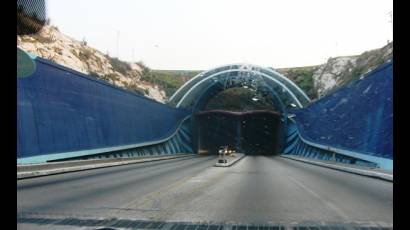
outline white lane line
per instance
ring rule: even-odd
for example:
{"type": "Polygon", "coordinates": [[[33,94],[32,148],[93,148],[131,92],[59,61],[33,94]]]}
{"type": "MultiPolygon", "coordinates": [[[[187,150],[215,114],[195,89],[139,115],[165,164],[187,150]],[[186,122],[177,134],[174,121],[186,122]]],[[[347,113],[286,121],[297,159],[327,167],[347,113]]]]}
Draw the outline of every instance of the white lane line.
{"type": "Polygon", "coordinates": [[[318,194],[306,186],[301,182],[297,180],[294,178],[290,177],[290,179],[307,192],[316,198],[324,204],[329,208],[334,211],[345,220],[350,220],[349,216],[348,216],[340,209],[337,206],[330,202],[324,199],[318,194]]]}
{"type": "Polygon", "coordinates": [[[393,174],[389,174],[367,170],[348,167],[321,162],[292,157],[290,156],[281,156],[282,158],[289,159],[297,161],[311,164],[319,166],[325,167],[342,171],[361,175],[379,178],[393,182],[393,174]]]}
{"type": "Polygon", "coordinates": [[[199,183],[206,182],[206,180],[202,179],[192,179],[187,182],[194,183],[199,183]]]}
{"type": "Polygon", "coordinates": [[[17,172],[17,179],[29,178],[34,177],[51,175],[56,174],[65,173],[95,169],[101,168],[110,167],[140,163],[145,163],[158,161],[165,160],[175,159],[179,158],[190,157],[190,155],[185,155],[187,156],[178,156],[160,157],[148,159],[144,159],[128,160],[117,162],[99,163],[88,165],[82,165],[76,166],[66,167],[51,169],[46,169],[34,171],[21,172],[17,172]]]}

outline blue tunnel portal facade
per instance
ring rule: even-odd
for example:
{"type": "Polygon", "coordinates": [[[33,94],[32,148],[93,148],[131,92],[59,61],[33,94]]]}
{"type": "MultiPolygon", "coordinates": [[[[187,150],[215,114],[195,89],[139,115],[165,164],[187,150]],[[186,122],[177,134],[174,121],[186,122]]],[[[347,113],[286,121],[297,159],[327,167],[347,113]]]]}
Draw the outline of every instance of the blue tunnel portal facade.
{"type": "MultiPolygon", "coordinates": [[[[37,69],[31,76],[17,79],[17,163],[21,164],[109,156],[126,157],[162,155],[184,153],[200,153],[203,149],[198,142],[198,122],[202,123],[204,118],[219,119],[226,115],[239,122],[231,125],[235,134],[230,141],[238,144],[244,149],[256,149],[252,140],[252,134],[259,130],[263,132],[270,130],[270,134],[264,136],[273,140],[264,143],[263,151],[278,154],[293,154],[320,159],[328,159],[336,153],[338,161],[357,164],[372,164],[377,167],[392,169],[393,152],[392,129],[392,82],[393,78],[392,61],[383,65],[354,82],[330,95],[313,102],[306,95],[297,85],[284,76],[271,69],[247,64],[237,64],[222,66],[200,73],[182,86],[169,100],[167,104],[162,104],[38,57],[33,57],[37,69]],[[269,94],[273,99],[274,106],[277,110],[271,122],[264,125],[258,121],[253,125],[245,127],[238,126],[244,121],[249,122],[263,115],[256,113],[240,114],[226,114],[218,117],[202,111],[208,100],[221,91],[234,87],[246,87],[262,95],[269,94]],[[238,141],[238,137],[246,141],[238,141]]],[[[203,145],[207,151],[214,151],[216,146],[203,145]]]]}

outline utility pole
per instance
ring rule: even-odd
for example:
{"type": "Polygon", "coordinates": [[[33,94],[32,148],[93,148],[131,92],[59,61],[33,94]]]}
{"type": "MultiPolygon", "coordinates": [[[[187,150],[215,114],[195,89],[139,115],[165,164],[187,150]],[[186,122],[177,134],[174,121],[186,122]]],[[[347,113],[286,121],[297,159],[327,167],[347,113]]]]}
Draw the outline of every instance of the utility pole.
{"type": "Polygon", "coordinates": [[[393,36],[393,12],[391,11],[388,13],[390,17],[389,23],[391,24],[392,34],[393,36]]]}
{"type": "Polygon", "coordinates": [[[338,43],[337,40],[335,45],[336,51],[335,55],[337,58],[338,54],[338,43]]]}
{"type": "Polygon", "coordinates": [[[121,31],[117,30],[117,58],[120,59],[119,54],[119,40],[120,32],[121,31]]]}

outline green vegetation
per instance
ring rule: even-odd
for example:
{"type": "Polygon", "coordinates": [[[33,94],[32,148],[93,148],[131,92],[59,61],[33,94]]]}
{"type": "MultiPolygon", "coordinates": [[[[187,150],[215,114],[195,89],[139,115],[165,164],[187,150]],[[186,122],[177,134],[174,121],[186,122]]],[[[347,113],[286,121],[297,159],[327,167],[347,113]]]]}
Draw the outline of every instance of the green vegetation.
{"type": "Polygon", "coordinates": [[[89,51],[91,50],[86,49],[82,49],[78,54],[80,60],[84,62],[86,62],[94,55],[93,52],[89,51]]]}
{"type": "Polygon", "coordinates": [[[117,81],[119,80],[118,76],[114,74],[111,74],[101,75],[95,72],[90,71],[89,75],[98,79],[103,80],[108,82],[113,81],[111,82],[117,81]]]}
{"type": "MultiPolygon", "coordinates": [[[[124,88],[137,94],[143,96],[147,95],[149,93],[148,89],[144,89],[139,87],[135,84],[134,83],[128,84],[125,82],[123,82],[124,86],[124,88]]],[[[114,74],[99,75],[99,74],[94,72],[90,72],[89,75],[89,76],[94,77],[101,80],[108,81],[106,82],[113,81],[118,81],[118,76],[114,74]]]]}
{"type": "Polygon", "coordinates": [[[314,86],[313,74],[315,70],[316,70],[318,66],[310,66],[306,67],[298,67],[294,68],[278,69],[278,71],[282,73],[296,84],[312,99],[314,99],[318,97],[317,92],[314,86]]]}
{"type": "Polygon", "coordinates": [[[295,79],[296,84],[311,98],[317,98],[317,93],[314,87],[314,81],[312,75],[313,77],[313,71],[309,70],[310,71],[301,71],[296,73],[297,75],[297,77],[295,79]]]}
{"type": "Polygon", "coordinates": [[[148,94],[149,93],[148,89],[145,89],[141,88],[134,84],[128,84],[130,85],[125,84],[125,87],[126,89],[131,91],[139,95],[144,96],[148,94]]]}
{"type": "Polygon", "coordinates": [[[357,80],[363,75],[372,70],[376,68],[387,61],[392,58],[392,54],[387,54],[386,56],[386,52],[385,50],[388,46],[392,46],[392,44],[389,44],[389,45],[380,49],[365,52],[359,56],[357,62],[356,60],[357,65],[353,68],[351,72],[347,72],[343,74],[341,83],[339,86],[345,85],[355,80],[357,80]]]}
{"type": "Polygon", "coordinates": [[[392,48],[393,44],[389,42],[389,44],[382,48],[369,51],[367,51],[358,56],[355,65],[351,67],[350,71],[348,70],[342,73],[340,79],[341,79],[340,83],[336,85],[333,89],[328,92],[327,95],[350,83],[356,80],[360,79],[361,76],[364,75],[370,71],[385,63],[392,58],[392,53],[388,52],[388,48],[392,48]]]}
{"type": "Polygon", "coordinates": [[[255,96],[255,92],[241,87],[236,87],[234,88],[227,89],[219,93],[210,99],[206,105],[205,110],[221,110],[238,111],[261,110],[266,110],[275,111],[271,97],[260,97],[260,95],[256,96],[261,100],[255,101],[251,100],[255,96]]]}
{"type": "Polygon", "coordinates": [[[145,96],[144,91],[143,89],[136,87],[126,87],[126,89],[139,95],[144,96],[145,96]]]}
{"type": "Polygon", "coordinates": [[[188,80],[196,75],[202,71],[192,71],[170,70],[152,70],[150,69],[142,63],[138,63],[142,69],[142,73],[141,80],[144,81],[149,82],[153,84],[158,85],[160,89],[164,90],[167,97],[171,97],[174,92],[188,80]]]}
{"type": "Polygon", "coordinates": [[[88,65],[89,58],[90,59],[94,56],[94,52],[84,47],[83,47],[78,50],[78,51],[74,49],[71,49],[71,53],[72,53],[80,60],[84,63],[86,63],[88,65]]]}
{"type": "Polygon", "coordinates": [[[124,75],[128,75],[127,74],[129,70],[130,72],[131,68],[128,63],[122,61],[117,58],[113,58],[107,55],[106,56],[112,66],[114,70],[124,75]]]}

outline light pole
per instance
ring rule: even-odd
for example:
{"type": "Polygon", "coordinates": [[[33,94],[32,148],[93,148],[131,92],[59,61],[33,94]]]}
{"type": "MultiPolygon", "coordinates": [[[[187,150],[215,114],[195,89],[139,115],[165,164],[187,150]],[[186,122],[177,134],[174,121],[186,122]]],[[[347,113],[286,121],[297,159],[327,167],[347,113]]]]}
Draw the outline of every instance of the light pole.
{"type": "Polygon", "coordinates": [[[120,59],[119,54],[119,40],[120,32],[121,31],[117,30],[117,58],[120,59]]]}
{"type": "Polygon", "coordinates": [[[337,58],[338,54],[338,43],[336,40],[335,49],[336,47],[336,53],[335,55],[337,58]]]}
{"type": "Polygon", "coordinates": [[[389,23],[391,24],[392,34],[392,38],[393,36],[393,12],[391,11],[388,13],[390,17],[389,23]]]}
{"type": "Polygon", "coordinates": [[[132,62],[134,62],[134,47],[132,50],[132,62]]]}

